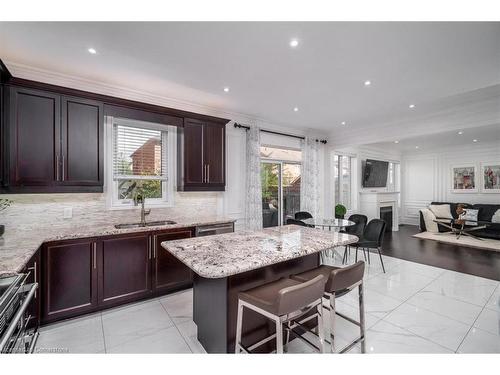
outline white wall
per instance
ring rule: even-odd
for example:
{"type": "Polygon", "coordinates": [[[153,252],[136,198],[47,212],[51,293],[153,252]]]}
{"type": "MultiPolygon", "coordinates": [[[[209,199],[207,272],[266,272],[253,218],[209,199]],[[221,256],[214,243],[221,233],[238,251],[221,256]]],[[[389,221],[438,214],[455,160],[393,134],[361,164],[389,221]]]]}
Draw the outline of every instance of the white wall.
{"type": "Polygon", "coordinates": [[[473,203],[500,203],[500,194],[480,193],[481,176],[480,163],[489,162],[500,162],[500,143],[481,144],[451,148],[422,153],[415,152],[404,154],[401,166],[402,213],[401,218],[402,223],[418,225],[419,210],[427,206],[432,201],[443,201],[473,203]],[[451,167],[462,163],[476,165],[476,184],[480,191],[476,193],[453,193],[451,187],[452,183],[451,172],[451,167]]]}

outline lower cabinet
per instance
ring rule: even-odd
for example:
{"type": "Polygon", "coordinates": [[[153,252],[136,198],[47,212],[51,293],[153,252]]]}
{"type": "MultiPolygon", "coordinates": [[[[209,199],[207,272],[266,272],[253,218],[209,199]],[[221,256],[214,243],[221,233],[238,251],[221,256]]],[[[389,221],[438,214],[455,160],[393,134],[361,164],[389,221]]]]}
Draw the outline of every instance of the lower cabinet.
{"type": "Polygon", "coordinates": [[[183,228],[181,229],[157,233],[153,235],[153,286],[155,293],[160,294],[179,289],[192,285],[192,271],[180,261],[166,250],[161,247],[161,242],[193,237],[194,235],[194,228],[183,228]]]}
{"type": "Polygon", "coordinates": [[[93,240],[83,240],[67,241],[47,245],[42,248],[42,262],[43,266],[42,275],[43,314],[42,318],[43,322],[47,322],[78,315],[94,310],[97,306],[98,301],[97,284],[97,243],[93,240]]]}
{"type": "Polygon", "coordinates": [[[27,309],[28,314],[30,318],[28,322],[28,328],[32,328],[38,326],[40,321],[41,309],[41,276],[41,272],[40,267],[41,263],[40,258],[41,260],[40,249],[34,255],[28,262],[25,268],[22,272],[29,275],[26,281],[27,284],[38,283],[38,288],[35,292],[34,296],[30,304],[27,309]]]}
{"type": "Polygon", "coordinates": [[[152,293],[150,270],[151,256],[150,235],[140,233],[131,235],[116,237],[100,241],[98,252],[98,263],[99,305],[104,306],[113,305],[139,299],[148,296],[152,293]]]}
{"type": "MultiPolygon", "coordinates": [[[[98,239],[86,239],[56,242],[45,244],[42,248],[41,259],[33,258],[26,268],[39,269],[41,264],[41,287],[36,297],[42,296],[41,323],[47,323],[150,297],[167,293],[174,290],[189,287],[192,283],[192,274],[190,269],[161,247],[161,242],[193,237],[195,233],[195,228],[189,227],[162,231],[111,236],[98,239]]],[[[37,312],[35,306],[33,312],[37,312]]]]}

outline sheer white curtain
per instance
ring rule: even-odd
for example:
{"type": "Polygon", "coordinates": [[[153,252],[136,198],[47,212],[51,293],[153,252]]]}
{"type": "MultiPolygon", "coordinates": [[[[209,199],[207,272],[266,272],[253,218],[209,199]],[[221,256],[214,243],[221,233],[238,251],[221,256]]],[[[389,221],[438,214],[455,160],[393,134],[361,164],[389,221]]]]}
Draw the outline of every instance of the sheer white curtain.
{"type": "Polygon", "coordinates": [[[246,183],[246,205],[245,209],[246,223],[246,229],[251,230],[257,230],[262,229],[262,192],[260,171],[261,167],[260,154],[260,129],[256,126],[250,126],[250,129],[246,133],[246,160],[247,164],[246,183]]]}
{"type": "Polygon", "coordinates": [[[317,218],[319,213],[319,143],[314,139],[307,138],[302,141],[302,152],[301,175],[301,180],[300,203],[301,211],[306,211],[312,214],[313,218],[317,218]]]}

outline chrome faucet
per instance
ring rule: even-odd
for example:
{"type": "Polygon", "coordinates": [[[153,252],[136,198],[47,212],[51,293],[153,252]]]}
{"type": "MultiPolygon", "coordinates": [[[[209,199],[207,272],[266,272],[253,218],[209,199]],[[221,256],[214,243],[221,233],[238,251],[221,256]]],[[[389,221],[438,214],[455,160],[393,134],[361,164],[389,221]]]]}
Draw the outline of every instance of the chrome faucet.
{"type": "Polygon", "coordinates": [[[151,209],[147,210],[145,210],[145,198],[140,194],[138,194],[134,196],[134,205],[137,206],[140,202],[141,206],[141,226],[146,226],[146,216],[150,214],[151,213],[151,209]]]}

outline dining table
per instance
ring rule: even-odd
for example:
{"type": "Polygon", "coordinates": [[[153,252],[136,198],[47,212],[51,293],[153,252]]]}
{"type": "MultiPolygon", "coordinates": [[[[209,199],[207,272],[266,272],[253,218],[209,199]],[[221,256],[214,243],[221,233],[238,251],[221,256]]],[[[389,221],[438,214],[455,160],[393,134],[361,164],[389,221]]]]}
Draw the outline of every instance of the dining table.
{"type": "Polygon", "coordinates": [[[355,225],[355,222],[348,220],[344,219],[332,218],[308,218],[308,219],[301,220],[306,224],[310,226],[319,227],[324,229],[328,228],[331,232],[332,228],[335,230],[339,230],[343,228],[355,225]]]}

